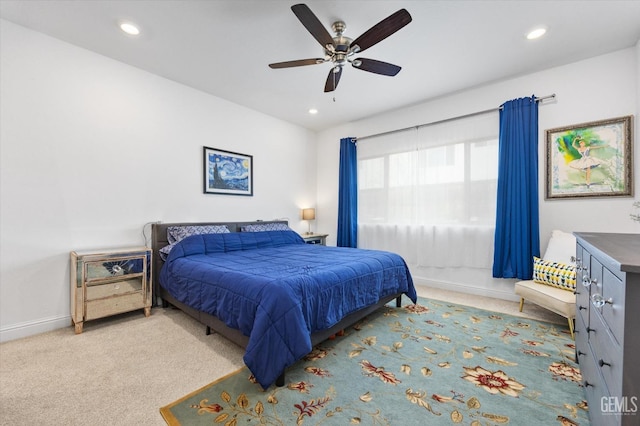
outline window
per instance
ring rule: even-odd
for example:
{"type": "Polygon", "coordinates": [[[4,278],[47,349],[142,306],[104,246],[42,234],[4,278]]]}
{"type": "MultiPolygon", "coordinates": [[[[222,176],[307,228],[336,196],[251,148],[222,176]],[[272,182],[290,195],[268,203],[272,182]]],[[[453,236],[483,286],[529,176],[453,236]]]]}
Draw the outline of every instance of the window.
{"type": "Polygon", "coordinates": [[[488,285],[483,279],[491,279],[497,184],[499,116],[498,111],[358,141],[358,247],[387,250],[400,254],[406,261],[416,282],[445,283],[467,287],[488,285]]]}
{"type": "Polygon", "coordinates": [[[378,223],[424,225],[443,224],[470,224],[493,225],[495,221],[495,210],[498,164],[498,130],[497,113],[485,116],[445,123],[434,128],[415,129],[360,142],[358,148],[359,223],[378,223]]]}

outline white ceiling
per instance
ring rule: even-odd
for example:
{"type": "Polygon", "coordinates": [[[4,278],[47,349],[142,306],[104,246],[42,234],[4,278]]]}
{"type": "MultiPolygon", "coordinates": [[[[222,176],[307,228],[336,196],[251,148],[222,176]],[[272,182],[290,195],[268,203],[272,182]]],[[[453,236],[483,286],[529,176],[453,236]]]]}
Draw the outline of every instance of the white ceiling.
{"type": "Polygon", "coordinates": [[[306,3],[328,30],[334,21],[343,20],[348,25],[344,35],[353,39],[397,10],[405,7],[413,17],[411,24],[357,56],[381,60],[402,66],[402,71],[395,77],[381,76],[346,66],[337,90],[331,94],[322,92],[331,64],[273,70],[268,67],[269,63],[322,56],[322,48],[289,9],[296,0],[174,0],[0,0],[0,16],[5,19],[230,101],[313,130],[355,120],[484,84],[541,70],[633,46],[640,40],[640,1],[407,1],[311,0],[306,3]],[[134,37],[123,34],[116,25],[123,20],[130,20],[141,26],[142,34],[134,37]],[[548,26],[547,36],[535,41],[527,41],[524,33],[541,24],[548,26]],[[314,117],[306,112],[312,106],[320,111],[314,117]]]}

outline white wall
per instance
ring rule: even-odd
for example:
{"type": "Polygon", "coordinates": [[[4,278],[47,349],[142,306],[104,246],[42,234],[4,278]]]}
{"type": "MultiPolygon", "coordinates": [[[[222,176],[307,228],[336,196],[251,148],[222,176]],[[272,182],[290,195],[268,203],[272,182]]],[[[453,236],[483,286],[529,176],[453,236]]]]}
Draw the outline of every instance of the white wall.
{"type": "MultiPolygon", "coordinates": [[[[633,201],[639,199],[640,155],[636,142],[638,131],[634,135],[634,176],[635,198],[623,197],[588,199],[544,200],[545,176],[545,129],[628,115],[636,116],[640,106],[639,44],[634,47],[576,63],[469,90],[439,99],[333,128],[318,134],[318,157],[324,159],[318,167],[318,230],[331,233],[327,243],[335,244],[337,224],[337,206],[339,143],[341,137],[354,136],[359,137],[436,121],[497,107],[508,100],[531,95],[544,96],[555,93],[557,97],[554,102],[541,104],[539,108],[539,175],[541,247],[544,252],[551,230],[634,233],[640,233],[640,223],[631,221],[629,216],[633,201]]],[[[512,290],[513,280],[501,280],[493,283],[493,287],[480,284],[475,288],[452,288],[458,290],[515,300],[512,290]]],[[[479,282],[488,277],[479,277],[479,282]]]]}
{"type": "Polygon", "coordinates": [[[307,223],[300,220],[300,208],[314,206],[316,197],[315,134],[306,130],[68,44],[3,20],[0,26],[0,143],[1,163],[0,186],[0,341],[70,325],[69,251],[145,244],[141,231],[145,223],[153,221],[225,221],[288,218],[292,227],[303,233],[307,223]],[[254,159],[254,197],[203,194],[202,162],[203,145],[253,155],[254,159]]]}
{"type": "MultiPolygon", "coordinates": [[[[318,203],[315,230],[329,232],[329,244],[336,244],[339,138],[347,136],[363,136],[493,108],[510,99],[534,94],[541,96],[556,92],[558,101],[540,106],[540,189],[544,188],[544,129],[634,113],[640,110],[639,46],[566,66],[482,87],[327,130],[318,135],[301,128],[211,96],[2,20],[0,32],[0,341],[69,325],[69,250],[143,244],[142,227],[150,221],[289,219],[294,230],[307,231],[298,209],[318,203]],[[202,195],[202,145],[254,155],[255,166],[255,193],[253,197],[202,195]]],[[[640,224],[629,220],[632,198],[545,201],[541,191],[540,202],[542,248],[551,229],[559,228],[571,231],[640,232],[640,224]]],[[[635,148],[635,187],[638,194],[639,154],[635,148]]],[[[470,290],[491,294],[491,288],[470,290]]]]}

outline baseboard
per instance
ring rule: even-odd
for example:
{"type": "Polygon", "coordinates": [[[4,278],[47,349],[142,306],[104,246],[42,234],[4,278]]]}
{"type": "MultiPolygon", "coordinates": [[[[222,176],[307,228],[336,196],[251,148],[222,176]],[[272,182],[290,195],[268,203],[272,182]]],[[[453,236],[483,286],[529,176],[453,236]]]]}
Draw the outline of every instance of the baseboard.
{"type": "Polygon", "coordinates": [[[507,288],[496,288],[480,287],[467,284],[450,282],[437,281],[433,281],[426,279],[414,279],[415,285],[429,287],[461,293],[488,297],[510,301],[518,301],[521,299],[514,293],[512,283],[505,283],[507,288]]]}
{"type": "Polygon", "coordinates": [[[71,326],[71,318],[68,314],[64,316],[47,318],[16,324],[6,327],[0,328],[0,343],[18,339],[71,326]]]}
{"type": "MultiPolygon", "coordinates": [[[[482,296],[511,301],[519,301],[519,297],[514,293],[512,284],[507,282],[503,283],[502,288],[490,287],[482,287],[453,282],[437,281],[414,277],[414,282],[416,286],[423,286],[430,287],[462,293],[482,296]]],[[[71,316],[60,316],[22,323],[0,328],[0,343],[30,336],[66,327],[71,327],[71,316]]]]}

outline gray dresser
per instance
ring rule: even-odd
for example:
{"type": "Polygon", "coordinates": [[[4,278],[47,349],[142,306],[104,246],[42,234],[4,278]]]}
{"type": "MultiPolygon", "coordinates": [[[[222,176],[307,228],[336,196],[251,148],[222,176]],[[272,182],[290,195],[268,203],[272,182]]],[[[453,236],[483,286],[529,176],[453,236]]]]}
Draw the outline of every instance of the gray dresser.
{"type": "Polygon", "coordinates": [[[590,417],[592,425],[640,425],[640,234],[575,233],[577,240],[576,256],[577,274],[575,337],[576,351],[589,408],[590,417]]]}

